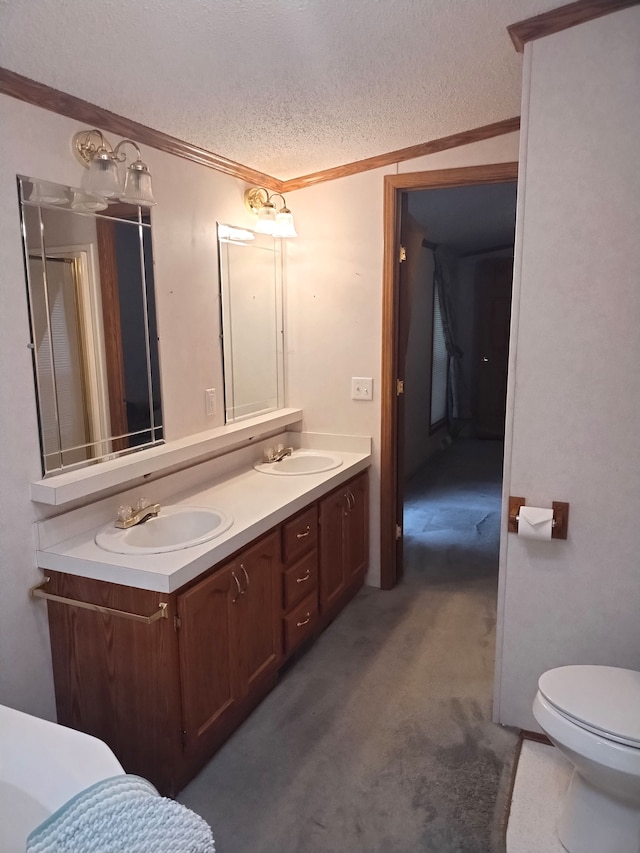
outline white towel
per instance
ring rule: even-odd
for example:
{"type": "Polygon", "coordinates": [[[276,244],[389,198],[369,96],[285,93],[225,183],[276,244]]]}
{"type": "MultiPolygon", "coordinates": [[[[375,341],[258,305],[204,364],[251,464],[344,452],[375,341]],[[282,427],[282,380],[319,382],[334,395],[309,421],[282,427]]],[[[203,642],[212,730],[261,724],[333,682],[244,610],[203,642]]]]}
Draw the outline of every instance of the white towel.
{"type": "Polygon", "coordinates": [[[27,839],[26,853],[151,853],[215,853],[215,846],[210,827],[202,818],[184,806],[168,798],[160,797],[157,791],[147,780],[131,775],[119,775],[101,781],[81,792],[70,800],[32,832],[27,839]]]}

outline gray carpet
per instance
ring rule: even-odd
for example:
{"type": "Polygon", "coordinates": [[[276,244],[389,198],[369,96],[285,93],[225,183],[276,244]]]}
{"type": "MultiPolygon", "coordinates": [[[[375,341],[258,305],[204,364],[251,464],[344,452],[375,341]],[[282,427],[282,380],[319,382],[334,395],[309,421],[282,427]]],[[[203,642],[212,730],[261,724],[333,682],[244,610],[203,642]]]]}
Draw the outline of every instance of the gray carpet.
{"type": "Polygon", "coordinates": [[[364,589],[178,798],[212,824],[218,853],[444,853],[498,853],[503,850],[504,827],[517,734],[490,723],[494,647],[501,451],[498,442],[461,441],[445,451],[409,484],[405,509],[405,579],[392,592],[364,589]]]}

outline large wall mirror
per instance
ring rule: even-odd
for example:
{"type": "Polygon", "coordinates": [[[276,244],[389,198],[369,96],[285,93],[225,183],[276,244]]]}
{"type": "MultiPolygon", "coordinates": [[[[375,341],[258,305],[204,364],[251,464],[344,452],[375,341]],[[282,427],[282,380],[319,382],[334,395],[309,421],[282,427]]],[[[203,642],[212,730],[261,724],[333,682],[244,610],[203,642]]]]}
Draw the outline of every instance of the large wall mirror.
{"type": "Polygon", "coordinates": [[[163,438],[150,219],[147,209],[122,203],[108,204],[76,189],[20,176],[18,181],[40,433],[44,477],[94,463],[161,442],[163,438]]]}
{"type": "Polygon", "coordinates": [[[222,313],[225,402],[225,421],[229,423],[284,407],[283,275],[282,264],[281,239],[232,226],[218,224],[218,236],[222,313]]]}

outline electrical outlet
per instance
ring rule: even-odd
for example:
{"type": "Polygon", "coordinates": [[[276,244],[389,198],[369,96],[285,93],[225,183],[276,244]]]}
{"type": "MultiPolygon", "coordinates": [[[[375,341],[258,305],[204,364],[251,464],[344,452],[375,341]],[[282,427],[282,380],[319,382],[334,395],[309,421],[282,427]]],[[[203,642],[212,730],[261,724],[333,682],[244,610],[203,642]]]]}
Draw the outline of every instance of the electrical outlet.
{"type": "Polygon", "coordinates": [[[214,388],[206,389],[205,394],[206,416],[212,416],[216,414],[216,392],[214,388]]]}
{"type": "Polygon", "coordinates": [[[373,379],[370,377],[352,377],[351,388],[351,398],[354,400],[372,400],[373,396],[372,387],[373,389],[373,379]]]}

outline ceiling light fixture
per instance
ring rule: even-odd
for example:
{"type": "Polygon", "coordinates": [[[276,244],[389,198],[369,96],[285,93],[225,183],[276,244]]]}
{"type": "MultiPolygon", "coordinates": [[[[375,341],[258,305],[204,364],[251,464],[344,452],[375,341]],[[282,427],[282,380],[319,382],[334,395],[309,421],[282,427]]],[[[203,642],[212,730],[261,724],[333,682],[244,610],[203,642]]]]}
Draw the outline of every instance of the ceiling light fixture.
{"type": "Polygon", "coordinates": [[[279,193],[270,193],[262,187],[248,189],[245,193],[245,204],[249,211],[257,215],[258,219],[255,229],[256,232],[278,237],[287,238],[297,237],[292,214],[286,203],[284,196],[279,193]],[[283,206],[278,210],[272,199],[280,198],[283,206]]]}
{"type": "Polygon", "coordinates": [[[114,148],[98,129],[80,131],[72,138],[72,148],[77,158],[88,170],[83,177],[82,186],[87,193],[108,200],[119,200],[126,203],[143,206],[151,206],[156,204],[152,191],[151,178],[148,168],[142,161],[140,149],[136,143],[128,139],[121,140],[114,148]],[[126,162],[126,153],[120,149],[127,144],[134,147],[138,157],[127,166],[123,182],[118,169],[118,164],[126,162]]]}

